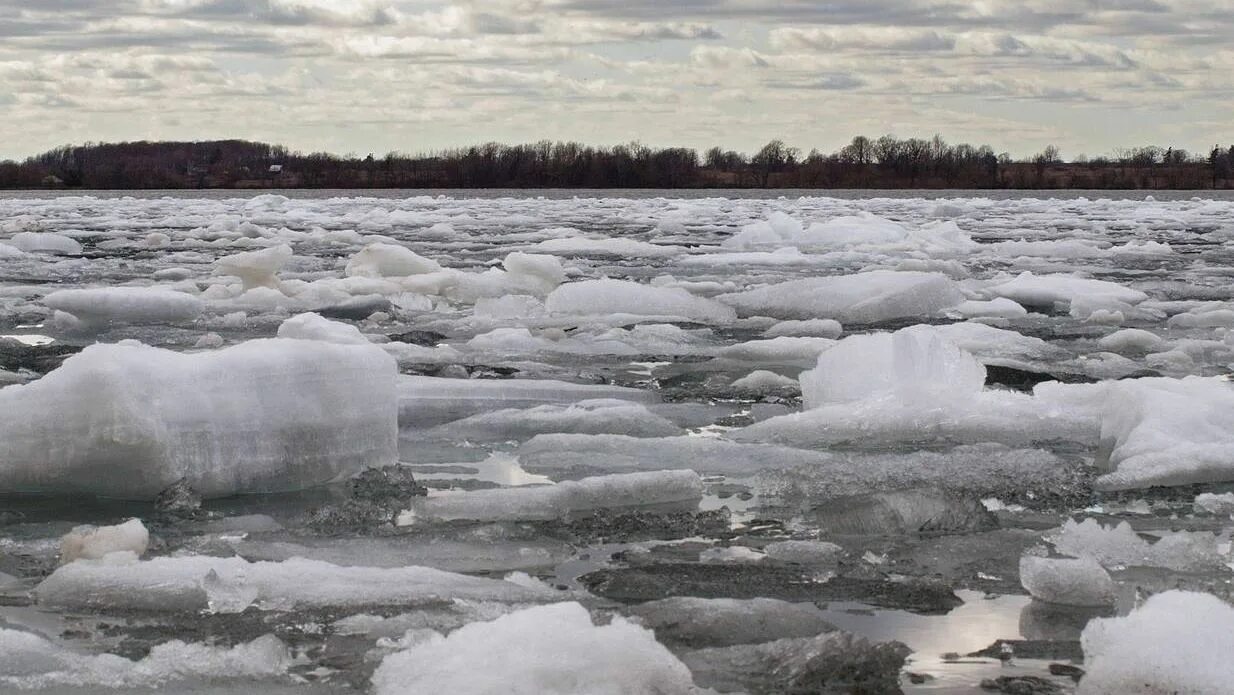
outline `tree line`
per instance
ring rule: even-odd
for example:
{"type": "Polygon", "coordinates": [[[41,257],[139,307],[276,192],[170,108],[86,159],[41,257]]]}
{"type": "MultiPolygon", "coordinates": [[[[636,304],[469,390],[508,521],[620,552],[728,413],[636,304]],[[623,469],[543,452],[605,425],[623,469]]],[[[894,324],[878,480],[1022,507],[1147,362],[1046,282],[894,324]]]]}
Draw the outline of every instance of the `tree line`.
{"type": "Polygon", "coordinates": [[[986,145],[952,144],[940,137],[900,139],[889,135],[875,139],[859,136],[835,152],[803,151],[775,139],[751,154],[715,147],[700,153],[687,147],[654,148],[638,143],[599,147],[572,142],[542,142],[518,145],[491,143],[412,155],[395,152],[380,157],[293,152],[281,146],[245,141],[91,143],[60,147],[21,161],[0,161],[0,188],[160,189],[223,188],[775,188],[1181,189],[1234,188],[1234,147],[1213,147],[1207,155],[1154,146],[1121,149],[1109,156],[1064,158],[1053,145],[1029,158],[1015,159],[986,145]]]}

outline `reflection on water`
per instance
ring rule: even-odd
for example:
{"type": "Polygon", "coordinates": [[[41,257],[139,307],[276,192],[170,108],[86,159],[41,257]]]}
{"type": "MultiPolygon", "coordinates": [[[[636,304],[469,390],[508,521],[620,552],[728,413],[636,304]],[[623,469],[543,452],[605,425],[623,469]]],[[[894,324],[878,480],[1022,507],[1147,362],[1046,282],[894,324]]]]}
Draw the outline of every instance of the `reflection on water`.
{"type": "Polygon", "coordinates": [[[957,591],[964,604],[944,615],[921,615],[895,610],[872,609],[864,604],[832,601],[825,610],[826,619],[838,627],[877,641],[899,640],[914,650],[905,671],[930,676],[926,683],[914,684],[905,679],[904,692],[955,693],[979,693],[981,680],[1002,676],[1029,675],[1053,679],[1066,689],[1073,685],[1068,679],[1052,678],[1048,672],[1048,661],[1017,659],[1004,663],[996,659],[964,656],[993,645],[997,640],[1050,640],[1075,641],[1086,623],[1095,614],[1088,610],[1046,605],[1020,595],[987,596],[979,591],[957,591]]]}

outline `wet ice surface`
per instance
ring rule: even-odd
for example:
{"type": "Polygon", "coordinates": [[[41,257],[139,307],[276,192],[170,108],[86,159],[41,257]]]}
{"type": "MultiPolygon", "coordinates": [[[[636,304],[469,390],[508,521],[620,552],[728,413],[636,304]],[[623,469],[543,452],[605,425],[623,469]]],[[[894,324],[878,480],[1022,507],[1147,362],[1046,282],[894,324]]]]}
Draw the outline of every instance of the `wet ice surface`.
{"type": "Polygon", "coordinates": [[[0,210],[0,691],[409,692],[430,687],[465,692],[598,692],[633,664],[645,665],[623,691],[689,692],[690,684],[723,692],[981,692],[982,681],[1010,692],[1073,692],[1072,666],[1099,670],[1080,692],[1121,692],[1144,674],[1119,669],[1118,660],[1156,658],[1128,635],[1145,633],[1185,645],[1157,670],[1202,693],[1229,676],[1203,658],[1220,640],[1196,640],[1161,615],[1195,610],[1196,635],[1222,634],[1221,617],[1184,593],[1136,612],[1147,596],[1178,589],[1230,598],[1230,484],[1234,482],[1234,288],[1234,202],[1202,198],[1136,199],[516,196],[210,196],[2,197],[0,210]],[[484,660],[505,646],[518,658],[484,660]]]}

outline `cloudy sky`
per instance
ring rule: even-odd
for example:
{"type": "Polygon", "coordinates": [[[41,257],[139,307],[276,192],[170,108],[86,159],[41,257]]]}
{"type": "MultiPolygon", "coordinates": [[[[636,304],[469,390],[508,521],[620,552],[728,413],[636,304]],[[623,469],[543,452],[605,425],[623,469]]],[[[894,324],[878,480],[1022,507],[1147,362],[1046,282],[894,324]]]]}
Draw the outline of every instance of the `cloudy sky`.
{"type": "Polygon", "coordinates": [[[1066,156],[1108,153],[1121,145],[1160,144],[1200,150],[1234,141],[1234,1],[1222,0],[462,0],[0,0],[0,157],[22,157],[59,144],[130,139],[248,138],[283,143],[297,149],[359,154],[422,150],[492,140],[575,139],[603,145],[626,141],[749,150],[776,136],[804,149],[834,150],[855,135],[942,136],[1024,155],[1055,142],[1066,156]]]}

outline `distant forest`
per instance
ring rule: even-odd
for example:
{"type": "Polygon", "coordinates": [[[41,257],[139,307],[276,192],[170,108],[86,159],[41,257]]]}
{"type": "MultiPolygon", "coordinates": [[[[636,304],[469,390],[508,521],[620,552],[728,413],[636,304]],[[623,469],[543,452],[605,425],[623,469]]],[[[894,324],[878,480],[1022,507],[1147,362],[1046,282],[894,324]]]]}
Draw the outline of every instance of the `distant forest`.
{"type": "Polygon", "coordinates": [[[690,148],[653,148],[636,143],[606,147],[551,141],[522,145],[486,144],[413,155],[398,153],[364,157],[294,152],[280,146],[237,140],[194,142],[133,142],[60,147],[20,162],[0,160],[0,189],[381,188],[833,188],[892,189],[915,188],[1048,189],[1234,189],[1234,147],[1216,147],[1204,154],[1153,146],[1120,150],[1110,156],[1064,160],[1053,146],[1030,158],[1017,160],[988,146],[946,143],[941,137],[900,139],[886,136],[875,139],[857,137],[835,153],[803,152],[775,139],[752,155],[716,147],[702,153],[690,148]]]}

